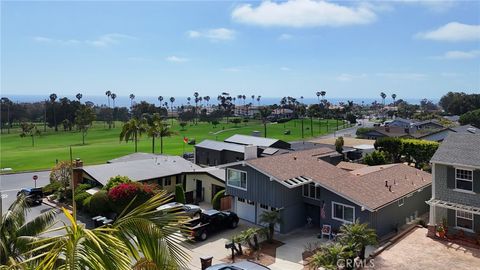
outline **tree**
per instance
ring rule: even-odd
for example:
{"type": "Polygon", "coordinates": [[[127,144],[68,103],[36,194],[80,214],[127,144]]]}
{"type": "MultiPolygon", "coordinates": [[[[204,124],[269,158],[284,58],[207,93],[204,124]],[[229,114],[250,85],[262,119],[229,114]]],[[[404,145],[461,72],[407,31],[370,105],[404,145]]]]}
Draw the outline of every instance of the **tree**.
{"type": "Polygon", "coordinates": [[[199,97],[199,93],[198,92],[194,92],[194,96],[195,106],[194,118],[195,119],[194,121],[196,125],[197,123],[197,116],[198,106],[198,102],[200,101],[199,97]]]}
{"type": "Polygon", "coordinates": [[[120,184],[125,183],[129,183],[133,181],[129,178],[130,177],[117,175],[118,176],[111,177],[107,183],[107,184],[101,188],[107,191],[108,191],[112,188],[120,184]]]}
{"type": "Polygon", "coordinates": [[[75,117],[75,123],[77,127],[77,128],[82,134],[82,143],[84,146],[85,142],[85,138],[89,129],[91,126],[96,117],[94,110],[90,107],[85,105],[82,105],[77,111],[75,117]]]}
{"type": "Polygon", "coordinates": [[[164,137],[168,137],[174,134],[170,129],[169,125],[165,123],[161,117],[158,113],[157,113],[152,116],[144,116],[144,121],[145,129],[147,133],[148,136],[152,138],[152,153],[154,153],[155,145],[155,139],[156,137],[160,137],[161,154],[163,154],[163,139],[164,137]]]}
{"type": "Polygon", "coordinates": [[[187,126],[187,122],[183,121],[182,121],[178,124],[181,126],[181,130],[184,131],[186,126],[187,126]]]}
{"type": "Polygon", "coordinates": [[[135,99],[135,95],[134,94],[130,94],[129,97],[131,101],[131,106],[130,106],[132,109],[133,105],[133,100],[135,99]]]}
{"type": "Polygon", "coordinates": [[[341,136],[342,137],[338,137],[335,142],[335,148],[337,152],[341,154],[343,151],[344,142],[344,138],[341,136]]]}
{"type": "Polygon", "coordinates": [[[270,116],[271,112],[271,110],[267,107],[266,106],[259,109],[259,111],[260,117],[264,126],[264,136],[266,139],[267,135],[267,126],[268,116],[270,116]]]}
{"type": "Polygon", "coordinates": [[[211,121],[211,122],[214,127],[215,129],[217,125],[220,124],[218,120],[215,120],[211,121]]]}
{"type": "Polygon", "coordinates": [[[478,110],[473,110],[461,115],[459,119],[459,121],[462,125],[466,125],[469,124],[478,128],[480,128],[480,109],[476,109],[478,110]]]}
{"type": "Polygon", "coordinates": [[[387,159],[385,156],[384,152],[379,151],[375,151],[373,152],[365,155],[364,159],[364,163],[370,166],[381,165],[385,164],[387,163],[387,159]]]}
{"type": "Polygon", "coordinates": [[[439,143],[437,142],[423,140],[411,139],[402,139],[402,153],[406,158],[408,163],[414,162],[416,168],[421,168],[429,163],[431,158],[439,147],[439,143]]]}
{"type": "Polygon", "coordinates": [[[467,94],[463,92],[449,92],[440,99],[439,104],[448,114],[457,115],[461,115],[473,110],[480,109],[480,94],[467,94]]]}
{"type": "Polygon", "coordinates": [[[353,257],[353,253],[351,247],[343,245],[339,243],[332,243],[321,246],[320,249],[312,256],[311,265],[311,269],[318,269],[335,270],[339,269],[338,263],[343,261],[344,263],[347,259],[351,259],[353,257]]]}
{"type": "Polygon", "coordinates": [[[397,96],[394,92],[391,96],[393,100],[393,104],[395,107],[395,101],[397,96]]]}
{"type": "Polygon", "coordinates": [[[263,223],[267,223],[269,232],[267,236],[267,240],[271,242],[273,241],[275,225],[277,224],[281,224],[282,223],[282,219],[279,211],[275,210],[276,211],[265,211],[261,213],[260,218],[260,222],[263,223]]]}
{"type": "Polygon", "coordinates": [[[402,140],[398,138],[389,137],[385,137],[383,138],[378,138],[376,142],[374,144],[375,149],[382,151],[388,154],[390,159],[395,163],[400,162],[400,159],[403,148],[402,140]]]}
{"type": "Polygon", "coordinates": [[[235,125],[233,126],[238,127],[238,124],[240,124],[242,120],[239,118],[233,118],[235,119],[229,120],[235,125]]]}
{"type": "Polygon", "coordinates": [[[55,210],[50,210],[38,215],[28,222],[26,216],[29,208],[26,202],[26,198],[22,195],[17,197],[15,201],[11,204],[6,212],[2,216],[0,222],[0,265],[5,266],[14,266],[16,263],[29,258],[30,256],[24,254],[32,248],[28,245],[34,239],[47,230],[54,223],[55,215],[55,210]]]}
{"type": "Polygon", "coordinates": [[[34,137],[41,134],[40,129],[39,131],[34,123],[31,123],[23,122],[20,124],[21,130],[20,138],[21,137],[25,137],[30,136],[32,141],[32,147],[34,147],[34,137]]]}
{"type": "Polygon", "coordinates": [[[144,124],[140,121],[135,118],[132,118],[127,122],[123,124],[122,130],[120,134],[120,141],[124,141],[128,143],[129,140],[133,140],[135,145],[135,152],[139,151],[138,150],[137,147],[138,139],[145,131],[144,124]]]}
{"type": "Polygon", "coordinates": [[[365,250],[366,246],[371,245],[375,245],[377,242],[377,237],[376,233],[374,229],[368,228],[368,223],[361,223],[358,218],[354,223],[350,224],[345,224],[340,227],[340,234],[341,232],[340,243],[347,245],[353,245],[356,249],[360,258],[363,259],[365,258],[365,250]]]}
{"type": "Polygon", "coordinates": [[[174,97],[170,97],[171,109],[171,118],[172,116],[171,120],[171,124],[173,127],[173,122],[174,118],[173,113],[173,105],[175,101],[175,98],[174,97]]]}
{"type": "Polygon", "coordinates": [[[55,93],[51,93],[49,97],[52,104],[53,115],[55,131],[58,131],[57,123],[56,119],[55,108],[57,96],[55,93]]]}
{"type": "Polygon", "coordinates": [[[72,179],[71,177],[72,163],[69,161],[60,161],[53,167],[50,173],[50,183],[57,182],[58,182],[62,185],[61,194],[60,200],[64,200],[68,198],[67,197],[68,188],[71,184],[72,179]]]}
{"type": "Polygon", "coordinates": [[[78,102],[81,102],[81,100],[83,96],[81,93],[77,93],[76,96],[76,100],[77,98],[78,102]]]}
{"type": "Polygon", "coordinates": [[[357,119],[357,117],[352,113],[347,113],[346,118],[347,122],[348,120],[350,124],[355,124],[357,119]]]}
{"type": "Polygon", "coordinates": [[[2,97],[1,100],[1,108],[2,114],[0,118],[1,122],[0,124],[3,132],[3,129],[4,121],[7,125],[7,133],[10,134],[11,123],[10,108],[12,107],[13,103],[11,100],[5,97],[2,97]],[[3,116],[3,108],[6,107],[7,109],[6,113],[6,117],[3,116]]]}
{"type": "Polygon", "coordinates": [[[180,203],[185,204],[186,202],[185,196],[185,192],[184,192],[182,184],[177,184],[175,187],[175,201],[180,203]]]}
{"type": "Polygon", "coordinates": [[[162,101],[164,100],[163,96],[158,96],[158,98],[157,98],[160,104],[160,108],[162,105],[162,101]]]}
{"type": "Polygon", "coordinates": [[[384,107],[385,105],[385,99],[387,95],[383,92],[381,92],[380,95],[382,99],[382,103],[384,107]]]}
{"type": "Polygon", "coordinates": [[[112,92],[110,91],[106,91],[105,93],[106,97],[107,95],[108,107],[110,107],[110,97],[112,92]]]}
{"type": "Polygon", "coordinates": [[[110,96],[112,100],[113,104],[114,109],[115,107],[115,100],[117,96],[115,93],[111,93],[111,96],[110,96]]]}

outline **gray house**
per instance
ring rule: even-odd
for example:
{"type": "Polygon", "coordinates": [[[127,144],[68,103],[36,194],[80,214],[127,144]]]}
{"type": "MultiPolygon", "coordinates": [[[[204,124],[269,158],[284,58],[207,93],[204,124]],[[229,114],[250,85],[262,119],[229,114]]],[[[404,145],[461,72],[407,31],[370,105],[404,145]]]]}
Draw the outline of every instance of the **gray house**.
{"type": "Polygon", "coordinates": [[[368,222],[372,228],[376,229],[378,235],[383,236],[414,220],[429,210],[424,201],[429,199],[431,191],[431,175],[403,164],[399,164],[343,169],[345,164],[338,163],[339,167],[328,162],[336,162],[335,152],[328,148],[318,148],[309,150],[294,152],[276,156],[253,159],[226,165],[226,194],[231,195],[233,208],[242,219],[259,224],[261,212],[279,210],[283,221],[277,228],[278,232],[285,233],[308,224],[315,226],[330,225],[337,230],[342,224],[354,222],[358,218],[363,222],[368,222]]]}
{"type": "Polygon", "coordinates": [[[432,193],[431,199],[427,202],[430,206],[429,235],[435,235],[435,225],[442,224],[445,219],[447,221],[448,233],[455,233],[461,230],[467,235],[473,235],[480,232],[480,134],[452,133],[445,139],[431,159],[433,176],[432,193]]]}

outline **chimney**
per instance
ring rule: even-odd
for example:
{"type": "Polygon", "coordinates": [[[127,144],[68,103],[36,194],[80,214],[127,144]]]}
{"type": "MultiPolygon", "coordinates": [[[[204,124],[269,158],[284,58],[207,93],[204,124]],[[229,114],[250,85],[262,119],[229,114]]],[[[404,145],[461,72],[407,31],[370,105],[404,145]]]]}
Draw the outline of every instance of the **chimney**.
{"type": "Polygon", "coordinates": [[[74,162],[73,163],[73,183],[75,187],[79,184],[83,183],[83,162],[80,158],[76,158],[74,162]]]}
{"type": "Polygon", "coordinates": [[[385,126],[385,130],[386,132],[390,132],[390,127],[389,126],[385,126]]]}
{"type": "Polygon", "coordinates": [[[244,151],[244,160],[255,159],[258,157],[258,147],[254,145],[246,145],[244,151]]]}
{"type": "Polygon", "coordinates": [[[80,158],[76,158],[74,162],[74,168],[79,168],[83,167],[83,162],[80,158]]]}

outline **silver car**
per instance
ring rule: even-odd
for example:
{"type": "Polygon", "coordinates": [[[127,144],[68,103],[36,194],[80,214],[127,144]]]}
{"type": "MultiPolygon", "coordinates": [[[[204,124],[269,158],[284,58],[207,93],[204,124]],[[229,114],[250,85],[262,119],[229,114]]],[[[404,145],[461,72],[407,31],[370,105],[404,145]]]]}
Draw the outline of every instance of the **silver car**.
{"type": "Polygon", "coordinates": [[[161,210],[171,212],[173,212],[184,211],[188,217],[195,217],[199,216],[202,211],[202,210],[199,206],[190,204],[184,204],[176,202],[172,202],[170,203],[164,204],[157,208],[157,210],[161,210]]]}
{"type": "Polygon", "coordinates": [[[230,264],[219,264],[208,267],[206,270],[269,270],[271,269],[267,267],[257,263],[250,261],[243,261],[239,262],[230,264]]]}

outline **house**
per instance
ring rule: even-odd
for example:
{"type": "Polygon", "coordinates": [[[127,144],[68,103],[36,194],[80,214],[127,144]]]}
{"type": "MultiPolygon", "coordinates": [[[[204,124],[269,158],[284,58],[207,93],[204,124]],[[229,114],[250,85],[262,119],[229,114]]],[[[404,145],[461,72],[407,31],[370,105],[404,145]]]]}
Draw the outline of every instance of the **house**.
{"type": "Polygon", "coordinates": [[[195,164],[206,166],[214,166],[243,160],[252,157],[269,156],[289,152],[291,145],[283,140],[243,135],[234,135],[222,141],[205,140],[195,145],[195,164]]]}
{"type": "Polygon", "coordinates": [[[313,226],[331,225],[336,231],[343,223],[352,223],[358,218],[376,230],[379,236],[385,235],[412,221],[429,210],[424,201],[430,197],[431,189],[431,175],[425,172],[403,164],[396,164],[346,169],[330,164],[336,160],[329,157],[336,153],[329,148],[317,148],[309,150],[300,151],[274,156],[247,160],[221,166],[226,168],[226,194],[231,195],[233,210],[243,219],[259,225],[261,212],[279,210],[283,222],[275,228],[282,233],[286,233],[309,224],[313,226]]]}
{"type": "Polygon", "coordinates": [[[444,126],[437,121],[433,119],[429,120],[427,120],[419,122],[416,122],[412,123],[411,128],[413,128],[417,130],[436,130],[445,128],[444,126]]]}
{"type": "Polygon", "coordinates": [[[470,125],[462,125],[464,126],[460,126],[445,128],[434,131],[424,134],[419,134],[422,132],[418,132],[414,135],[420,135],[415,137],[418,139],[427,140],[432,141],[441,142],[451,133],[473,134],[479,133],[478,129],[470,125]]]}
{"type": "Polygon", "coordinates": [[[410,126],[415,122],[411,120],[398,117],[390,121],[386,121],[385,124],[386,126],[393,127],[406,128],[410,128],[410,126]]]}
{"type": "Polygon", "coordinates": [[[386,125],[386,126],[375,127],[373,128],[369,131],[363,134],[363,135],[366,139],[375,140],[379,138],[389,137],[402,138],[411,138],[413,137],[411,133],[410,132],[410,128],[395,126],[386,125]]]}
{"type": "Polygon", "coordinates": [[[159,185],[161,188],[173,193],[177,184],[182,184],[185,191],[186,200],[190,203],[206,201],[211,203],[212,194],[219,191],[225,187],[225,174],[224,169],[214,168],[203,168],[178,156],[161,155],[141,153],[137,153],[111,160],[106,164],[83,166],[83,162],[77,161],[74,171],[74,183],[89,183],[95,186],[102,186],[106,184],[110,178],[119,175],[128,177],[133,181],[159,185]]]}
{"type": "Polygon", "coordinates": [[[435,225],[442,224],[445,219],[447,223],[449,233],[454,233],[461,230],[467,235],[472,235],[480,233],[480,134],[451,133],[445,139],[431,159],[433,179],[431,199],[427,202],[430,206],[429,235],[435,235],[435,225]]]}

